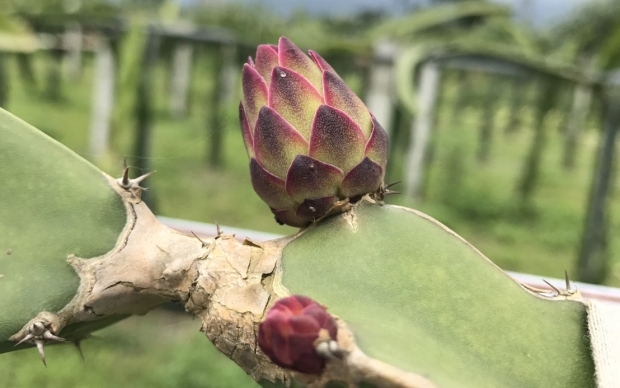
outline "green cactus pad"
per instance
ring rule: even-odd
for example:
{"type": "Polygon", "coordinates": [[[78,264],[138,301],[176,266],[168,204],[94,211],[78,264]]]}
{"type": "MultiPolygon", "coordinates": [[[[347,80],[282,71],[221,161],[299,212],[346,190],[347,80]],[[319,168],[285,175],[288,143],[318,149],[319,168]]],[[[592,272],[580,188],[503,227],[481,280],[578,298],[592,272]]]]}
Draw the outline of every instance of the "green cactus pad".
{"type": "Polygon", "coordinates": [[[119,195],[113,191],[102,173],[92,165],[68,149],[26,123],[7,112],[0,109],[0,256],[0,346],[0,353],[12,350],[14,343],[6,340],[41,311],[56,312],[66,305],[75,295],[80,279],[67,262],[67,256],[71,254],[86,258],[104,254],[113,248],[126,222],[126,211],[119,195]]]}
{"type": "Polygon", "coordinates": [[[380,206],[364,201],[357,207],[355,217],[334,216],[311,228],[287,245],[283,254],[283,283],[292,293],[308,296],[327,306],[329,311],[345,320],[353,331],[360,347],[367,355],[407,371],[425,376],[440,387],[498,388],[503,387],[570,387],[581,388],[594,386],[594,369],[587,337],[585,306],[578,302],[544,300],[530,294],[463,240],[436,221],[407,209],[387,205],[380,206]]]}

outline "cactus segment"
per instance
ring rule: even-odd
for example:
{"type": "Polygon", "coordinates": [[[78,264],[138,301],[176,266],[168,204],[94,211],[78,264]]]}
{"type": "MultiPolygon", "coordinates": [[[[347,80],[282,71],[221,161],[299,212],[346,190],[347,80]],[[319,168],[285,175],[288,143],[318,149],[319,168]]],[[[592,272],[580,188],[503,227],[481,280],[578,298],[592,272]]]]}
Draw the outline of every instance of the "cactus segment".
{"type": "Polygon", "coordinates": [[[0,353],[12,350],[15,343],[7,340],[42,311],[58,311],[71,301],[78,289],[79,277],[67,262],[68,255],[73,254],[83,257],[95,257],[110,251],[115,245],[127,219],[126,210],[119,196],[110,186],[103,174],[89,163],[62,145],[6,111],[0,109],[0,196],[2,203],[0,210],[0,285],[0,353]]]}
{"type": "Polygon", "coordinates": [[[282,283],[291,293],[307,295],[329,308],[330,313],[345,321],[350,327],[361,350],[368,356],[406,371],[427,377],[439,387],[497,388],[502,387],[594,387],[594,368],[589,346],[585,307],[581,302],[549,300],[528,292],[457,235],[429,217],[408,209],[388,205],[380,206],[363,198],[347,213],[325,219],[319,224],[308,228],[285,247],[282,258],[283,273],[282,283]]]}

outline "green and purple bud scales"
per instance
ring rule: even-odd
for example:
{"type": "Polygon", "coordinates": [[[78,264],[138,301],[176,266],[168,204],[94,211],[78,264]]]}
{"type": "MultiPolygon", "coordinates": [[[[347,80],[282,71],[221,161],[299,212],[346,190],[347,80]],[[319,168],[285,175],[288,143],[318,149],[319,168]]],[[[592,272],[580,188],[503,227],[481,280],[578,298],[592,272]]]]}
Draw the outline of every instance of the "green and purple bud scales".
{"type": "Polygon", "coordinates": [[[308,56],[286,38],[281,37],[277,45],[258,45],[255,61],[251,59],[244,65],[242,79],[244,99],[240,105],[240,119],[244,142],[250,158],[251,180],[256,193],[268,204],[278,222],[302,228],[325,215],[337,201],[349,198],[353,203],[365,194],[376,192],[382,185],[387,162],[388,140],[387,134],[355,93],[353,93],[327,62],[315,52],[310,51],[308,56]]]}

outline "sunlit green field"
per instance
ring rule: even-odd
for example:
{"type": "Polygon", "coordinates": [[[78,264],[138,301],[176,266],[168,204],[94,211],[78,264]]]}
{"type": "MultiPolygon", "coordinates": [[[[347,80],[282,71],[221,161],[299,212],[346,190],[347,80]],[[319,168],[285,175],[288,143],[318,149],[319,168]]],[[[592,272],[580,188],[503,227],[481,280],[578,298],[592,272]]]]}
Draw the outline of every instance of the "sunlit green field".
{"type": "MultiPolygon", "coordinates": [[[[523,124],[519,131],[505,136],[503,129],[509,116],[507,92],[503,94],[495,115],[496,126],[489,162],[479,165],[475,156],[481,113],[480,105],[469,104],[454,121],[451,114],[456,89],[448,76],[438,114],[433,162],[429,171],[424,201],[416,203],[401,196],[389,197],[388,202],[408,205],[429,213],[455,230],[503,268],[553,277],[562,277],[565,268],[573,272],[579,245],[598,137],[597,120],[591,121],[579,147],[578,164],[572,172],[561,169],[562,138],[557,129],[562,115],[555,111],[547,121],[548,139],[540,179],[530,207],[525,212],[519,205],[515,189],[532,136],[532,106],[522,109],[523,124]],[[461,183],[454,185],[454,166],[450,161],[450,151],[456,142],[461,145],[463,156],[457,174],[461,183]]],[[[200,323],[182,315],[156,312],[144,317],[132,318],[97,333],[98,338],[83,343],[86,362],[82,363],[72,346],[52,346],[46,351],[49,368],[44,369],[34,349],[0,355],[0,386],[13,387],[251,387],[255,384],[241,371],[221,356],[198,330],[200,323]]],[[[207,94],[211,87],[208,62],[199,56],[194,72],[190,117],[177,121],[171,119],[167,110],[168,69],[164,64],[157,68],[153,80],[156,107],[154,145],[151,162],[156,173],[150,181],[150,193],[155,196],[157,214],[284,234],[291,233],[295,229],[277,225],[268,209],[252,191],[247,166],[247,158],[236,123],[236,104],[229,106],[230,120],[219,130],[224,131],[224,168],[214,169],[207,166],[208,119],[211,114],[207,94]]],[[[77,82],[63,82],[63,101],[53,103],[42,98],[40,92],[28,92],[17,75],[16,63],[10,62],[10,91],[7,109],[89,159],[87,149],[92,100],[92,59],[87,57],[81,79],[77,82]]],[[[611,200],[610,246],[613,266],[607,284],[620,285],[619,201],[616,189],[611,200]]],[[[109,174],[119,175],[125,154],[131,164],[131,133],[116,131],[113,151],[97,164],[109,174]]],[[[39,89],[43,89],[45,57],[41,54],[36,61],[39,89]]],[[[471,91],[474,102],[485,92],[482,88],[471,91]]],[[[393,172],[390,179],[399,179],[393,172]]]]}

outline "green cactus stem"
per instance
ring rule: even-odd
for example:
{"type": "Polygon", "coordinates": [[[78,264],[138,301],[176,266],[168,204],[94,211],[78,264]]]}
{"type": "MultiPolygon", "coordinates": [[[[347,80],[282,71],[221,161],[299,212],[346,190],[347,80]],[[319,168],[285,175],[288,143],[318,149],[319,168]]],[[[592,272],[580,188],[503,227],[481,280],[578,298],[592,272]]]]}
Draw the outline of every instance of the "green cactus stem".
{"type": "Polygon", "coordinates": [[[410,209],[362,201],[348,213],[323,220],[321,224],[309,228],[286,246],[282,256],[283,284],[291,293],[306,295],[329,307],[330,312],[346,322],[351,328],[361,349],[369,356],[407,371],[425,376],[441,387],[594,387],[594,371],[589,346],[585,306],[580,302],[536,295],[517,283],[460,237],[430,217],[410,209]]]}
{"type": "Polygon", "coordinates": [[[32,318],[42,311],[58,311],[71,301],[78,289],[79,277],[67,263],[67,256],[71,254],[87,257],[103,255],[114,247],[127,220],[126,211],[120,197],[114,191],[99,170],[68,149],[21,120],[0,108],[0,197],[2,201],[0,208],[0,300],[0,353],[12,350],[15,343],[7,340],[32,318]]]}

